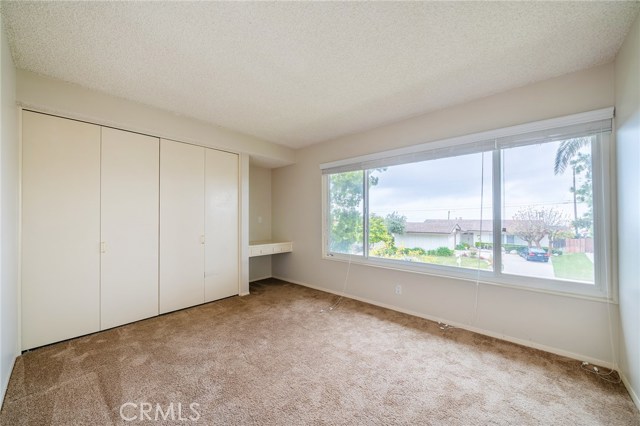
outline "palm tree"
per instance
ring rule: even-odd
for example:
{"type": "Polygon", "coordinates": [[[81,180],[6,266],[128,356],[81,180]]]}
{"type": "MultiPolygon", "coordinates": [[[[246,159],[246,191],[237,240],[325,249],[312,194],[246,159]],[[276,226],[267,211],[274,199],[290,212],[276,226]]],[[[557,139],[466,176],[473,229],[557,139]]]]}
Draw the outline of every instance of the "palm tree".
{"type": "Polygon", "coordinates": [[[577,138],[567,139],[561,142],[556,152],[554,167],[554,174],[557,175],[563,173],[570,164],[572,166],[573,182],[572,192],[573,194],[574,226],[576,239],[579,233],[578,228],[576,185],[576,163],[575,159],[582,148],[589,146],[592,141],[592,137],[579,137],[577,138]]]}
{"type": "Polygon", "coordinates": [[[580,137],[578,138],[573,138],[562,141],[557,150],[555,159],[554,172],[557,175],[563,173],[572,160],[582,148],[589,146],[592,140],[592,137],[580,137]]]}

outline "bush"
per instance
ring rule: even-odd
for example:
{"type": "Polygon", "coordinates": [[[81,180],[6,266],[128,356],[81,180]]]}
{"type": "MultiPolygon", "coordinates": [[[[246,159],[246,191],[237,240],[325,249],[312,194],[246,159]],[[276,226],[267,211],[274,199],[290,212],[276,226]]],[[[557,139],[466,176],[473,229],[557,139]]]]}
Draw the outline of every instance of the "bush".
{"type": "Polygon", "coordinates": [[[399,250],[393,245],[389,246],[386,244],[383,245],[375,248],[371,250],[371,252],[374,256],[385,257],[392,257],[396,255],[397,253],[402,251],[403,250],[399,250]]]}
{"type": "Polygon", "coordinates": [[[465,243],[461,243],[456,245],[455,250],[466,250],[470,247],[469,244],[465,243]]]}
{"type": "Polygon", "coordinates": [[[438,247],[437,249],[428,251],[427,254],[431,256],[448,257],[453,255],[454,254],[453,250],[443,246],[444,247],[438,247]]]}
{"type": "Polygon", "coordinates": [[[509,251],[515,250],[519,252],[520,250],[528,247],[527,245],[511,244],[503,244],[502,246],[506,252],[511,252],[509,251]]]}
{"type": "Polygon", "coordinates": [[[485,242],[479,243],[481,242],[476,242],[475,245],[476,248],[483,249],[492,249],[493,245],[492,243],[485,242]]]}
{"type": "Polygon", "coordinates": [[[409,256],[423,256],[427,254],[427,253],[423,248],[417,247],[413,247],[415,248],[402,248],[398,249],[398,252],[404,255],[409,256]]]}

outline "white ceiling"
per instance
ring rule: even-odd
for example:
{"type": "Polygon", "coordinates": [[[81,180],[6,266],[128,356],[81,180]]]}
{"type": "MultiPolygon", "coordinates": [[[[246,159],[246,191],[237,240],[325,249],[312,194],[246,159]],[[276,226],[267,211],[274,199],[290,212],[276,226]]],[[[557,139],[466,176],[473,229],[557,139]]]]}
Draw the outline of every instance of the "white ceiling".
{"type": "Polygon", "coordinates": [[[2,1],[2,12],[16,67],[21,68],[206,121],[295,148],[353,133],[419,114],[611,61],[639,10],[639,2],[464,2],[189,2],[42,2],[34,3],[2,1]]]}

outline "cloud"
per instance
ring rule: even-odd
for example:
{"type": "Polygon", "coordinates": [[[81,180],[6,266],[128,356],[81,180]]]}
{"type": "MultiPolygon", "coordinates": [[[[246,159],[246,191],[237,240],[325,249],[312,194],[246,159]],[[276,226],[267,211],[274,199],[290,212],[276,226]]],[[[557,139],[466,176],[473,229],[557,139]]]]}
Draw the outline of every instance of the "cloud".
{"type": "MultiPolygon", "coordinates": [[[[370,200],[371,212],[383,216],[394,211],[407,216],[409,221],[421,221],[432,218],[462,217],[466,219],[480,219],[481,199],[484,205],[483,218],[491,214],[492,161],[490,153],[484,155],[484,181],[482,154],[475,154],[396,166],[374,173],[379,179],[377,185],[370,188],[370,200]]],[[[562,175],[555,175],[553,171],[556,150],[559,142],[513,148],[503,151],[503,197],[504,219],[511,218],[518,209],[531,205],[553,207],[563,211],[573,219],[572,173],[569,169],[562,175]]],[[[586,212],[587,205],[580,204],[578,214],[586,212]]]]}

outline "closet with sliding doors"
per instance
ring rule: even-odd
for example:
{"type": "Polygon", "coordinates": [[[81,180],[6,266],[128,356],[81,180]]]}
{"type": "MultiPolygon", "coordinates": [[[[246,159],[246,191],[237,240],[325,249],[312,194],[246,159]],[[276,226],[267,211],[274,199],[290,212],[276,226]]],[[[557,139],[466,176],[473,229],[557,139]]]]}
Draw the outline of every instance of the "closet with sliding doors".
{"type": "Polygon", "coordinates": [[[239,284],[239,157],[235,154],[30,111],[22,111],[22,248],[21,254],[22,348],[28,349],[102,330],[172,311],[238,294],[239,284]]]}

